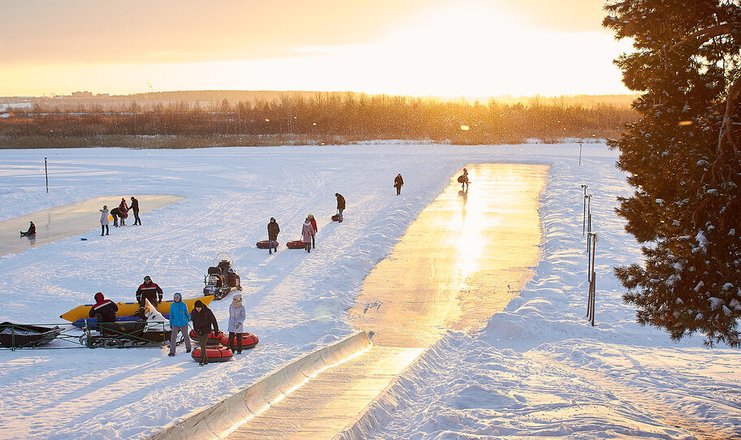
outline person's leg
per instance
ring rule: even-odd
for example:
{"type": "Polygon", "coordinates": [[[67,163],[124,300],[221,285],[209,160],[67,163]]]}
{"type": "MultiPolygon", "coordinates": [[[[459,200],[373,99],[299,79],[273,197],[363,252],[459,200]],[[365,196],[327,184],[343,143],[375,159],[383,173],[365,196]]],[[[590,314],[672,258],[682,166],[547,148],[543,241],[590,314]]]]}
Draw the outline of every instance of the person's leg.
{"type": "Polygon", "coordinates": [[[228,346],[231,351],[234,352],[234,339],[235,333],[233,332],[229,332],[228,341],[228,346]]]}
{"type": "Polygon", "coordinates": [[[205,333],[207,334],[199,335],[199,344],[201,352],[200,365],[204,365],[208,363],[207,357],[206,344],[208,337],[208,333],[205,333]]]}
{"type": "Polygon", "coordinates": [[[105,225],[101,225],[101,234],[99,235],[103,236],[105,231],[105,225]]]}
{"type": "Polygon", "coordinates": [[[105,235],[109,235],[109,225],[105,225],[105,235]]]}
{"type": "Polygon", "coordinates": [[[312,236],[312,248],[316,249],[315,248],[315,236],[312,236]]]}
{"type": "Polygon", "coordinates": [[[242,351],[242,337],[243,333],[236,333],[237,339],[237,354],[240,354],[242,351]]]}
{"type": "Polygon", "coordinates": [[[192,350],[191,340],[188,333],[188,326],[187,324],[184,326],[180,327],[180,331],[181,331],[185,340],[186,348],[186,353],[190,353],[192,350]]]}
{"type": "Polygon", "coordinates": [[[180,331],[181,327],[177,327],[173,326],[171,328],[170,348],[169,352],[169,356],[175,356],[176,350],[177,338],[180,331]]]}

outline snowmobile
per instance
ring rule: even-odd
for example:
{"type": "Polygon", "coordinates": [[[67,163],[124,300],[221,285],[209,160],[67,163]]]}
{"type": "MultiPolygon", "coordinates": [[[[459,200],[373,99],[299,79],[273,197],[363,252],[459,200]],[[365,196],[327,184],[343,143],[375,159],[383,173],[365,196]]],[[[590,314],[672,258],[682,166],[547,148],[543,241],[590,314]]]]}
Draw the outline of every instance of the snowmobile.
{"type": "Polygon", "coordinates": [[[214,295],[214,299],[220,300],[229,294],[232,289],[242,290],[239,276],[232,266],[232,262],[228,255],[224,253],[219,253],[214,261],[219,263],[214,266],[208,268],[208,273],[204,278],[204,282],[205,286],[203,290],[204,296],[214,295]]]}

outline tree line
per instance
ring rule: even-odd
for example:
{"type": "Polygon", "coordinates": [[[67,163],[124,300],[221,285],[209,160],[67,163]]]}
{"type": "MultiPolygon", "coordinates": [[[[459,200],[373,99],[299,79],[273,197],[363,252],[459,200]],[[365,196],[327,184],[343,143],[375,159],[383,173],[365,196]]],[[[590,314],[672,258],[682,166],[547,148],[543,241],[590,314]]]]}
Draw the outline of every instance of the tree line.
{"type": "Polygon", "coordinates": [[[448,101],[397,96],[326,93],[319,93],[310,97],[285,95],[273,100],[252,100],[233,102],[225,99],[218,103],[205,106],[197,102],[141,104],[135,100],[126,106],[113,109],[94,104],[63,110],[46,105],[35,104],[32,109],[10,111],[0,121],[0,134],[8,143],[17,138],[32,137],[40,140],[64,137],[103,139],[107,136],[190,136],[208,138],[238,136],[269,136],[284,141],[293,137],[308,142],[330,136],[336,140],[349,142],[384,139],[420,140],[466,144],[518,143],[530,138],[553,140],[568,137],[587,137],[604,138],[617,136],[626,124],[637,119],[637,113],[629,107],[607,104],[590,106],[533,100],[528,103],[502,104],[493,100],[488,102],[448,101]]]}

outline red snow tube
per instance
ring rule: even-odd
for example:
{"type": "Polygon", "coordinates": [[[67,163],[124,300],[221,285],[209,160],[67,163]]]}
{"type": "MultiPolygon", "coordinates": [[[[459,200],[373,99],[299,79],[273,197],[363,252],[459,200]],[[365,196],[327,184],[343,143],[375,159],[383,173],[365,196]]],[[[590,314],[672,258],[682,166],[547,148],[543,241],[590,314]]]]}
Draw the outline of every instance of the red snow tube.
{"type": "MultiPolygon", "coordinates": [[[[258,344],[259,339],[256,335],[249,333],[242,333],[242,349],[248,349],[252,348],[258,344]]],[[[228,347],[228,335],[224,335],[221,340],[221,344],[228,347]]],[[[236,340],[234,343],[236,348],[236,340]]]]}
{"type": "MultiPolygon", "coordinates": [[[[209,362],[222,362],[229,361],[233,356],[233,352],[228,348],[220,345],[215,347],[207,347],[206,351],[206,355],[209,362]]],[[[200,347],[195,347],[191,354],[191,355],[194,360],[200,362],[201,358],[201,352],[200,347]]]]}
{"type": "Polygon", "coordinates": [[[337,222],[341,222],[339,214],[336,214],[331,217],[331,220],[337,222]]]}
{"type": "MultiPolygon", "coordinates": [[[[270,248],[268,240],[261,240],[263,241],[259,241],[256,243],[256,247],[262,249],[268,249],[270,248]]],[[[275,242],[275,246],[273,247],[278,248],[276,247],[280,244],[277,242],[275,242]]]]}
{"type": "Polygon", "coordinates": [[[287,248],[292,249],[303,249],[305,248],[305,244],[303,241],[299,240],[294,240],[296,241],[290,241],[286,243],[287,248]]]}
{"type": "MultiPolygon", "coordinates": [[[[208,346],[215,346],[221,344],[221,339],[225,334],[222,332],[215,333],[210,331],[206,344],[208,346]]],[[[195,331],[191,330],[189,334],[190,338],[194,341],[198,342],[199,338],[195,331]]]]}

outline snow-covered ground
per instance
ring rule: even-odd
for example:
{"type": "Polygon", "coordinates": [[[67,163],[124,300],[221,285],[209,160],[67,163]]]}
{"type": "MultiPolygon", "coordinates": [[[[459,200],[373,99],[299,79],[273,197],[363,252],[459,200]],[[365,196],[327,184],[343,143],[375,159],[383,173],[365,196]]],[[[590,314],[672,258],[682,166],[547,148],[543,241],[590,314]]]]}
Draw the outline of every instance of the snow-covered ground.
{"type": "MultiPolygon", "coordinates": [[[[0,150],[0,221],[51,207],[106,195],[132,194],[145,206],[147,194],[174,194],[186,199],[143,216],[143,227],[112,228],[111,237],[98,237],[97,215],[91,216],[86,242],[74,237],[0,258],[0,289],[5,300],[0,320],[27,323],[59,323],[59,314],[79,304],[89,303],[98,289],[114,300],[132,300],[143,275],[151,275],[169,298],[178,290],[186,297],[200,296],[203,276],[218,252],[228,252],[242,278],[248,314],[248,329],[260,335],[261,345],[227,363],[201,368],[181,351],[174,359],[158,348],[118,350],[82,349],[0,351],[0,438],[140,438],[249,384],[288,361],[351,333],[345,316],[370,269],[387,255],[419,212],[439,194],[452,176],[468,163],[505,162],[546,163],[552,166],[541,210],[544,232],[541,263],[521,296],[477,335],[450,333],[427,352],[370,411],[355,431],[365,437],[406,438],[562,436],[576,438],[644,436],[662,438],[741,437],[741,356],[737,350],[704,348],[699,336],[674,344],[664,332],[635,325],[633,307],[622,304],[622,289],[612,274],[612,267],[640,259],[638,246],[614,214],[617,196],[631,193],[614,163],[617,154],[601,144],[583,144],[582,166],[578,165],[579,145],[450,146],[381,144],[375,145],[171,150],[88,149],[0,150]],[[597,327],[586,324],[586,258],[582,230],[582,183],[592,192],[595,230],[599,235],[597,255],[597,327]],[[316,250],[310,254],[282,249],[274,256],[255,248],[255,242],[265,238],[267,220],[274,215],[281,227],[280,243],[298,238],[304,216],[312,212],[320,222],[316,250]],[[344,224],[330,224],[338,191],[349,200],[344,224]],[[400,171],[406,183],[401,197],[394,196],[393,177],[400,171]],[[49,195],[44,190],[43,157],[49,157],[49,195]]],[[[220,324],[225,327],[229,300],[211,303],[220,324]]]]}

